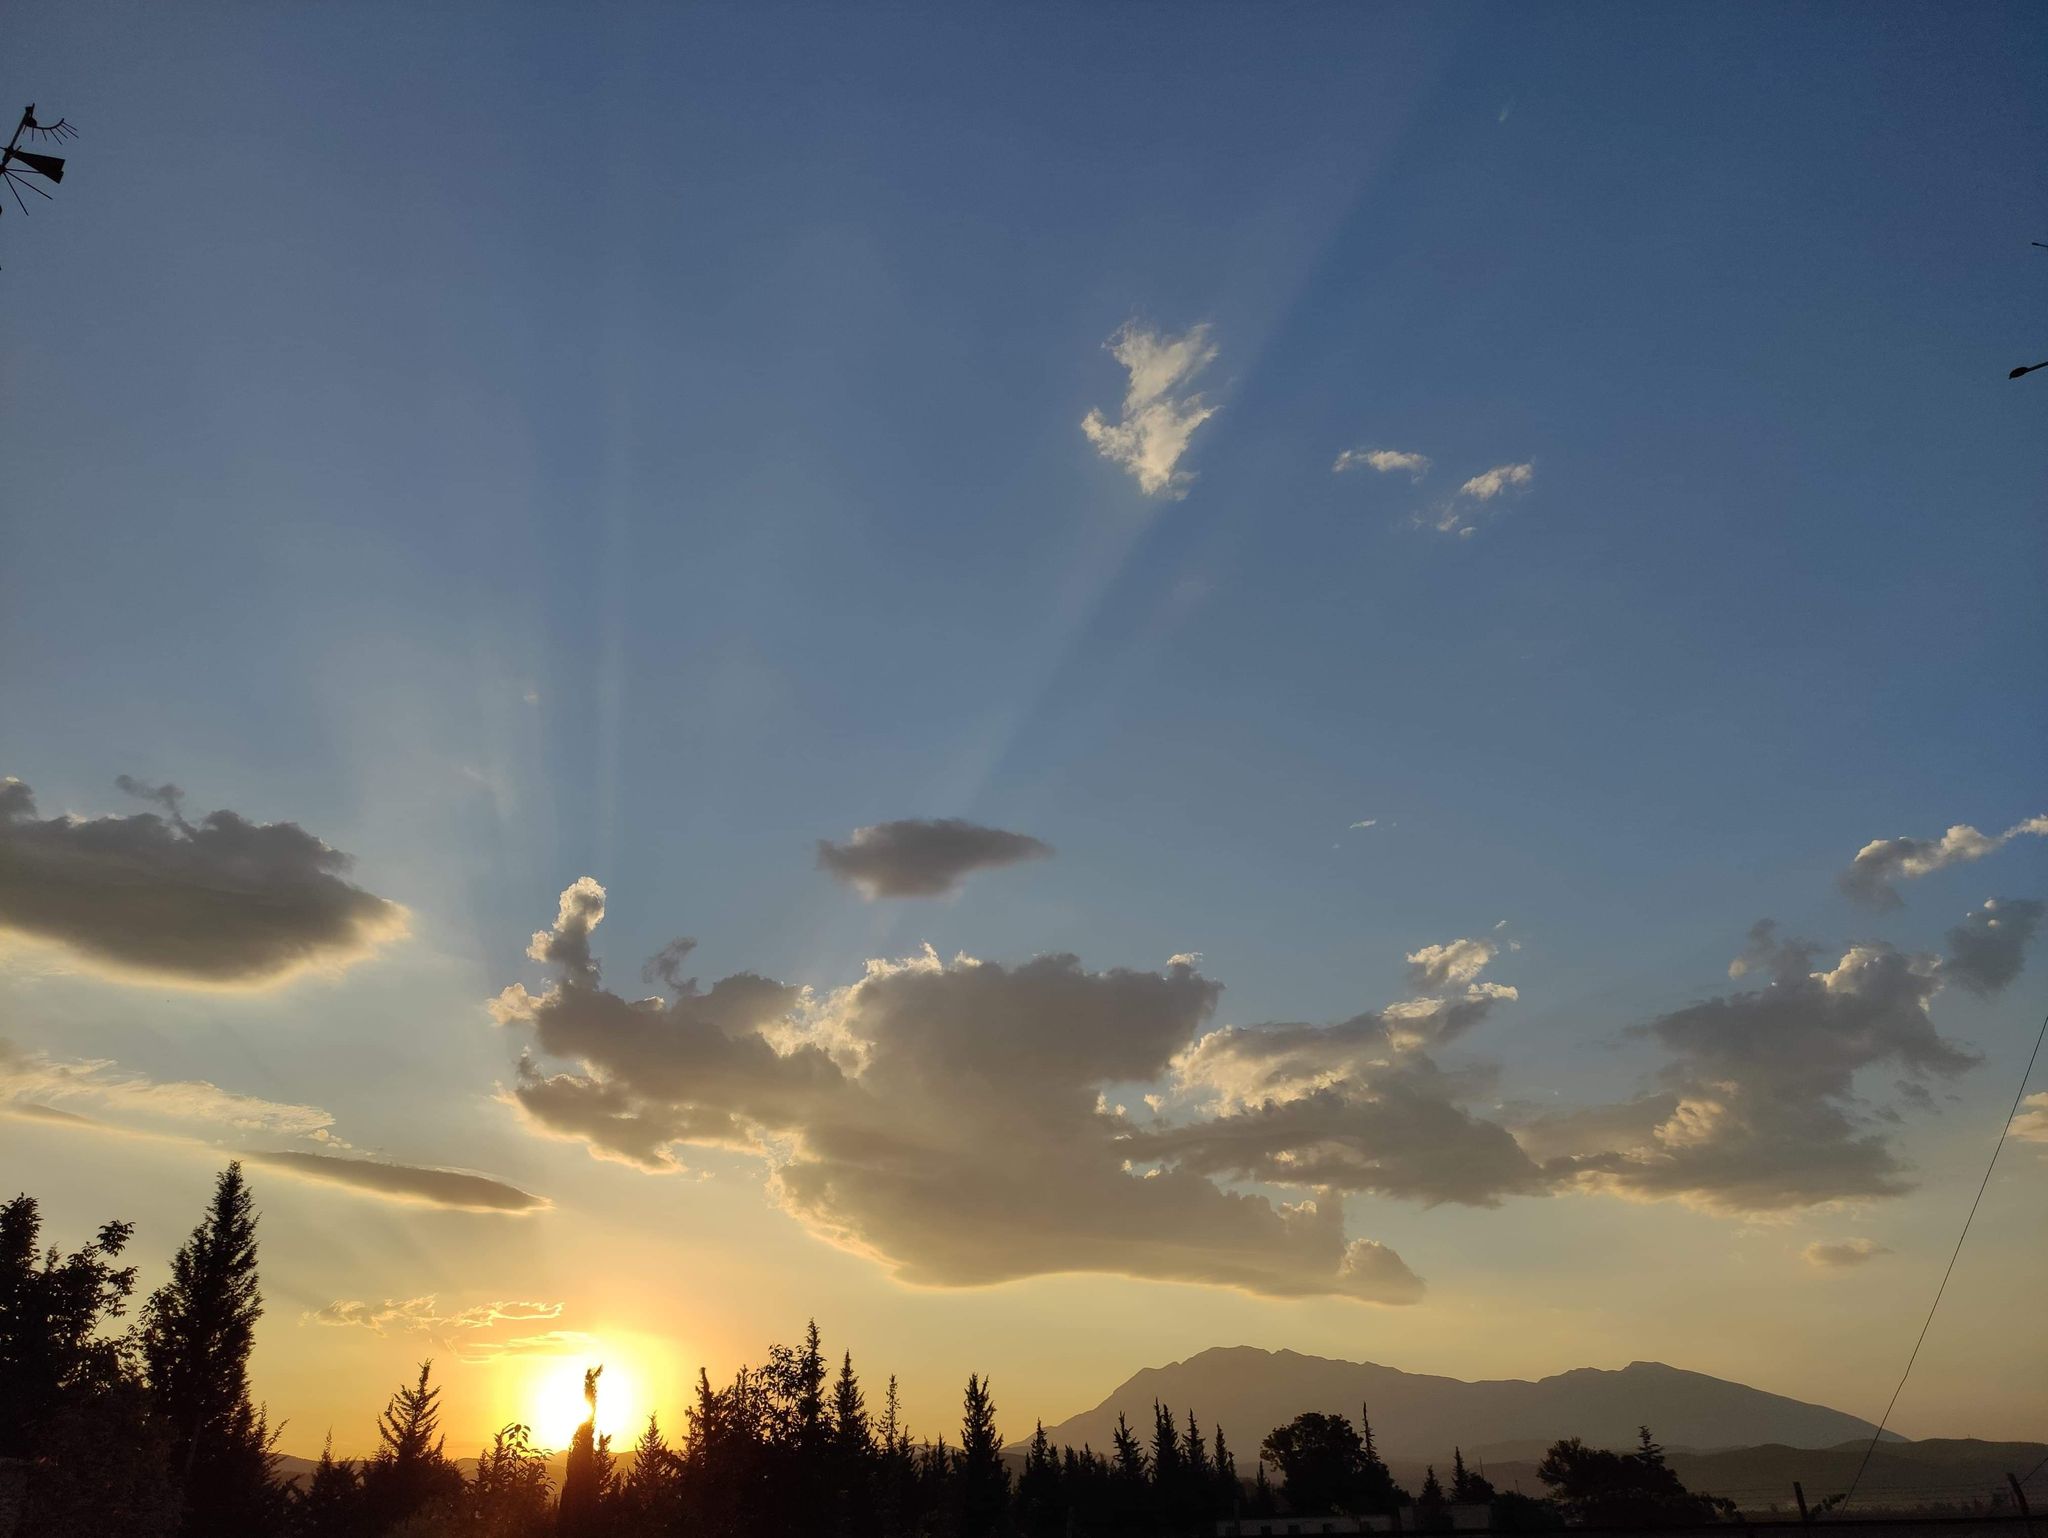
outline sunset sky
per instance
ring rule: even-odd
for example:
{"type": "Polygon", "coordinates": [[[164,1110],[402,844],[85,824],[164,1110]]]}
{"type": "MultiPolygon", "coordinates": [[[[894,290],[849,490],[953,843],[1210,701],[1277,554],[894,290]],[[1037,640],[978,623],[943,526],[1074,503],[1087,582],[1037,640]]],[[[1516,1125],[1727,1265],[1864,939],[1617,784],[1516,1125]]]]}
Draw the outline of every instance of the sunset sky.
{"type": "MultiPolygon", "coordinates": [[[[2048,380],[2004,377],[2048,354],[2047,11],[1948,7],[45,7],[8,33],[6,87],[81,126],[59,195],[0,227],[0,1104],[0,1187],[40,1197],[53,1243],[125,1217],[152,1287],[228,1156],[243,1155],[264,1217],[256,1384],[292,1453],[367,1451],[383,1397],[433,1355],[455,1452],[515,1417],[560,1441],[587,1360],[622,1427],[817,1323],[871,1380],[899,1374],[914,1433],[953,1432],[965,1374],[986,1371],[1011,1435],[1088,1407],[1135,1369],[1242,1342],[1475,1379],[1660,1360],[1875,1418],[1885,1405],[2010,1107],[2048,995],[2033,941],[2048,888],[2043,512],[2048,380]]],[[[2048,1070],[2038,1070],[1893,1425],[1907,1435],[2039,1436],[2048,1414],[2037,1316],[2048,1237],[2048,1070]]]]}

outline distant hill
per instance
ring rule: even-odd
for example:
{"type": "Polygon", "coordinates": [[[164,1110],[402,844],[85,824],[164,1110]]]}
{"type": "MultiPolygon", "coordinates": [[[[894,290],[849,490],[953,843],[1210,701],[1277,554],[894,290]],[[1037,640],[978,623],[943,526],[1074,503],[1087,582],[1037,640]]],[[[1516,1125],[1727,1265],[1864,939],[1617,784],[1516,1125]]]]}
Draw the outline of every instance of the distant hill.
{"type": "Polygon", "coordinates": [[[1637,1361],[1620,1370],[1581,1368],[1539,1380],[1466,1381],[1284,1351],[1231,1347],[1206,1350],[1188,1360],[1138,1372],[1093,1408],[1047,1429],[1054,1442],[1107,1448],[1119,1410],[1144,1434],[1155,1398],[1183,1415],[1192,1408],[1206,1428],[1221,1424],[1237,1447],[1254,1450],[1267,1431],[1308,1409],[1356,1416],[1366,1403],[1380,1448],[1389,1459],[1447,1462],[1454,1444],[1483,1456],[1532,1461],[1558,1437],[1578,1436],[1595,1445],[1629,1446],[1643,1423],[1668,1447],[1707,1451],[1775,1442],[1789,1448],[1828,1448],[1873,1434],[1873,1425],[1853,1415],[1662,1364],[1637,1361]]]}

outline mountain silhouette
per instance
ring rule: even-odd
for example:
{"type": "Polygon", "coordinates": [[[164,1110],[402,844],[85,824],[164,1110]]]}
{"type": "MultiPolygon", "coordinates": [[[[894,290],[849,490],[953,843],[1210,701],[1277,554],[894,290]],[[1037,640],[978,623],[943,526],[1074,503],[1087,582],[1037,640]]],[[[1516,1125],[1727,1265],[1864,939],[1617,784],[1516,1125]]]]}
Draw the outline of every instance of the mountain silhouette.
{"type": "Polygon", "coordinates": [[[1668,1447],[1704,1450],[1771,1443],[1798,1448],[1825,1448],[1872,1434],[1876,1427],[1856,1416],[1660,1363],[1637,1361],[1617,1371],[1583,1367],[1538,1380],[1468,1381],[1406,1372],[1380,1365],[1240,1346],[1212,1348],[1181,1362],[1139,1371],[1093,1408],[1046,1430],[1054,1442],[1107,1447],[1119,1410],[1135,1425],[1149,1425],[1154,1399],[1229,1431],[1233,1443],[1254,1448],[1267,1431],[1308,1410],[1356,1415],[1367,1404],[1380,1447],[1387,1456],[1445,1461],[1453,1444],[1483,1456],[1511,1459],[1535,1456],[1557,1437],[1579,1436],[1595,1446],[1632,1447],[1639,1425],[1647,1424],[1668,1447]]]}

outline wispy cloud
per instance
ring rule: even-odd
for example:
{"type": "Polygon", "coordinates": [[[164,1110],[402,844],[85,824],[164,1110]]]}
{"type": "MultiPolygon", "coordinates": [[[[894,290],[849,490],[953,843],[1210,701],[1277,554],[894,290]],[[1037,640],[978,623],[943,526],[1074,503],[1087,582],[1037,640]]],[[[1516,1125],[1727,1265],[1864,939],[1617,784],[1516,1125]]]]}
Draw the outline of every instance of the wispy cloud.
{"type": "Polygon", "coordinates": [[[1473,504],[1491,504],[1508,492],[1526,489],[1534,480],[1534,466],[1529,463],[1511,463],[1496,466],[1466,480],[1457,490],[1431,507],[1414,513],[1409,520],[1411,527],[1428,529],[1464,540],[1472,539],[1478,530],[1478,519],[1484,515],[1473,504]]]}
{"type": "Polygon", "coordinates": [[[1370,829],[1378,825],[1379,819],[1375,818],[1368,818],[1353,822],[1349,826],[1349,830],[1354,831],[1370,829]]]}
{"type": "Polygon", "coordinates": [[[2000,833],[1987,835],[1968,824],[1953,825],[1937,839],[1902,837],[1874,840],[1863,846],[1837,880],[1841,890],[1853,899],[1878,909],[1892,909],[1903,905],[1895,883],[1916,879],[1949,867],[1982,859],[2022,836],[2048,836],[2048,814],[2025,819],[2000,833]]]}
{"type": "Polygon", "coordinates": [[[1091,409],[1082,421],[1082,430],[1101,455],[1131,472],[1146,495],[1178,499],[1185,495],[1194,473],[1178,468],[1195,430],[1218,409],[1184,387],[1216,358],[1217,350],[1209,340],[1209,325],[1203,323],[1176,337],[1156,333],[1132,321],[1123,326],[1106,345],[1130,376],[1119,419],[1111,422],[1097,409],[1091,409]]]}
{"type": "Polygon", "coordinates": [[[1425,477],[1432,465],[1430,458],[1420,453],[1394,450],[1353,448],[1341,451],[1332,466],[1332,473],[1341,473],[1360,468],[1367,468],[1380,473],[1406,472],[1417,483],[1425,477]]]}
{"type": "Polygon", "coordinates": [[[1867,1238],[1853,1238],[1839,1241],[1815,1241],[1807,1245],[1801,1253],[1809,1265],[1822,1269],[1839,1269],[1861,1265],[1876,1257],[1892,1253],[1889,1249],[1867,1238]]]}
{"type": "Polygon", "coordinates": [[[502,1324],[554,1320],[563,1313],[563,1303],[522,1300],[491,1301],[444,1312],[435,1294],[408,1299],[383,1301],[337,1300],[301,1316],[305,1322],[323,1326],[363,1328],[376,1335],[413,1334],[425,1336],[448,1348],[459,1360],[473,1363],[517,1355],[542,1355],[587,1346],[594,1338],[581,1331],[554,1330],[502,1339],[479,1334],[502,1324]]]}

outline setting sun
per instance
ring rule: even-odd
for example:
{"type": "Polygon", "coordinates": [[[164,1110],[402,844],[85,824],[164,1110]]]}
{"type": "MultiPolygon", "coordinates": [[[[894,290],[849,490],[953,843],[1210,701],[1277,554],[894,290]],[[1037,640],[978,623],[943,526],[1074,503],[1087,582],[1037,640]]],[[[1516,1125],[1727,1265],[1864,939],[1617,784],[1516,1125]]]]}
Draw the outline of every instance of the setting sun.
{"type": "Polygon", "coordinates": [[[644,1415],[639,1388],[629,1368],[605,1358],[601,1351],[593,1351],[588,1357],[556,1358],[538,1365],[528,1383],[522,1411],[538,1444],[553,1449],[566,1449],[587,1412],[583,1391],[585,1368],[604,1363],[598,1385],[597,1430],[623,1444],[644,1415]]]}

